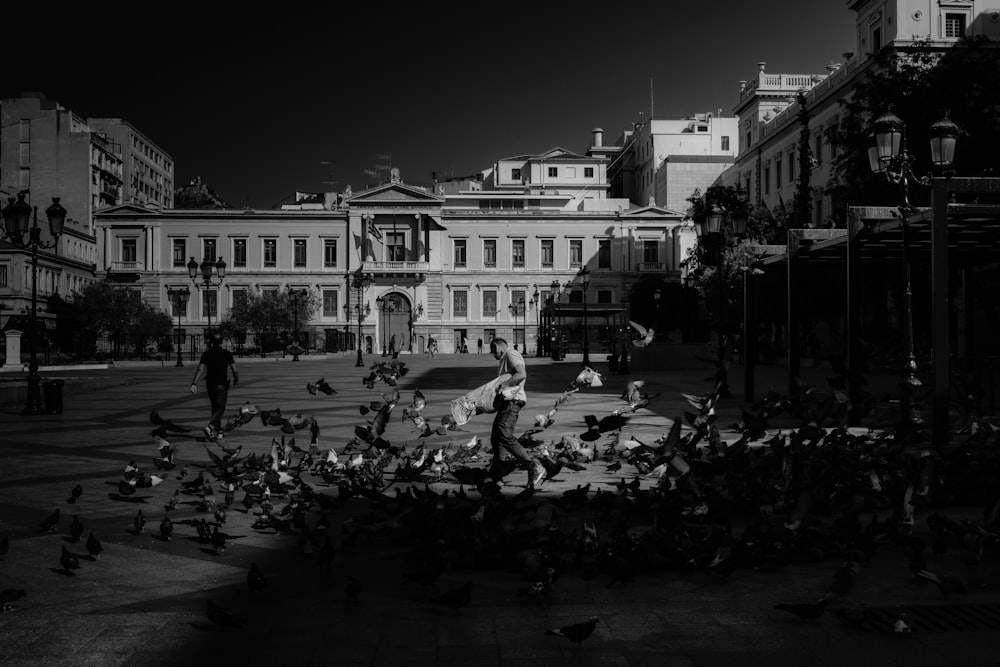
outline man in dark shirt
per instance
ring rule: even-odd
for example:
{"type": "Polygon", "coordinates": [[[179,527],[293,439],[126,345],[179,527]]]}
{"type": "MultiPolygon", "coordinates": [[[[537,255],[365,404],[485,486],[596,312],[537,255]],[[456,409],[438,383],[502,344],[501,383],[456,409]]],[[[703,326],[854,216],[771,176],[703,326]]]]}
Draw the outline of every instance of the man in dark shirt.
{"type": "Polygon", "coordinates": [[[227,376],[227,372],[230,368],[232,372],[232,387],[238,386],[239,376],[232,353],[222,347],[222,338],[220,334],[214,332],[211,338],[211,347],[202,354],[198,367],[190,388],[192,394],[197,393],[197,384],[203,375],[205,379],[207,392],[210,400],[211,414],[210,420],[203,430],[208,440],[213,441],[222,436],[220,430],[224,413],[226,408],[230,383],[227,376]]]}

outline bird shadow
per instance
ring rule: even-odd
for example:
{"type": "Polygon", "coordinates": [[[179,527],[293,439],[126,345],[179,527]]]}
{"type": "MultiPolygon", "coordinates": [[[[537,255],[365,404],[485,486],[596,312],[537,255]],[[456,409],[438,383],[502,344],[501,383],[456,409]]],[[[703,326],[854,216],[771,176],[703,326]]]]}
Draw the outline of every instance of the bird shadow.
{"type": "Polygon", "coordinates": [[[109,493],[108,495],[110,499],[121,502],[134,503],[146,503],[151,496],[123,496],[117,493],[109,493]]]}

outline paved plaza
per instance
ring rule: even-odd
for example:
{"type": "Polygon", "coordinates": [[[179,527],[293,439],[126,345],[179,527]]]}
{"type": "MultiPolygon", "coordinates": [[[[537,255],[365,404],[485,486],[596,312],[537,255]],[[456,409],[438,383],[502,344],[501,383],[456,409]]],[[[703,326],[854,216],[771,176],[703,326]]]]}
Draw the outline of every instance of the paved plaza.
{"type": "MultiPolygon", "coordinates": [[[[932,565],[962,578],[969,592],[949,595],[910,574],[902,547],[886,543],[859,570],[851,592],[814,622],[773,609],[776,603],[816,601],[826,590],[841,560],[794,558],[781,568],[738,569],[724,576],[694,571],[659,571],[619,582],[569,569],[543,599],[521,594],[527,583],[522,569],[452,566],[428,585],[403,580],[413,568],[411,537],[395,533],[392,514],[372,524],[368,499],[337,499],[340,488],[306,472],[302,479],[335,502],[307,514],[316,535],[329,535],[336,552],[329,573],[317,564],[318,555],[295,534],[254,527],[261,508],[232,505],[222,528],[229,538],[221,556],[197,535],[198,520],[216,521],[195,496],[174,493],[212,464],[208,453],[222,450],[199,439],[208,415],[208,398],[187,392],[196,368],[166,362],[109,369],[43,370],[44,377],[66,379],[62,414],[21,416],[22,402],[0,406],[5,424],[0,442],[0,538],[9,537],[9,551],[0,558],[0,589],[23,589],[27,594],[0,617],[0,665],[66,665],[648,665],[891,666],[1000,664],[1000,570],[994,550],[975,563],[953,548],[932,565]],[[926,610],[937,620],[965,614],[965,620],[929,630],[899,633],[851,624],[850,615],[863,608],[926,610]],[[192,430],[167,436],[176,451],[173,471],[155,470],[152,411],[192,430]],[[117,491],[128,461],[164,481],[125,497],[117,491]],[[594,617],[599,619],[593,634],[579,645],[544,632],[594,617]],[[248,621],[242,628],[225,628],[210,622],[205,609],[209,599],[248,621]],[[429,600],[471,580],[471,601],[455,610],[429,600]],[[268,580],[263,591],[249,592],[246,574],[255,562],[268,580]],[[83,541],[92,530],[105,547],[98,560],[89,560],[83,541]],[[80,568],[69,575],[59,560],[63,546],[79,557],[80,568]],[[157,526],[168,513],[175,526],[173,539],[162,540],[157,526]],[[83,522],[83,540],[71,542],[70,525],[74,514],[83,522]],[[343,588],[350,577],[360,582],[361,595],[349,601],[343,588]],[[133,518],[141,508],[149,522],[140,534],[133,529],[133,518]],[[56,508],[62,517],[52,532],[40,528],[56,508]],[[67,502],[76,484],[84,489],[76,503],[67,502]]],[[[247,401],[262,410],[314,416],[320,427],[319,451],[342,450],[367,418],[359,409],[392,389],[383,383],[367,389],[354,353],[265,360],[238,359],[241,383],[229,396],[230,413],[247,401]],[[305,385],[324,377],[337,395],[308,393],[305,385]]],[[[646,443],[658,439],[689,406],[681,394],[708,391],[710,367],[605,376],[605,385],[573,393],[540,437],[552,442],[586,432],[585,415],[601,417],[625,405],[620,397],[628,379],[642,378],[654,400],[631,416],[622,433],[646,443]]],[[[436,426],[452,399],[494,377],[496,362],[488,355],[401,356],[410,371],[397,382],[402,398],[385,431],[385,440],[411,449],[421,443],[415,427],[400,416],[417,387],[428,399],[423,415],[436,426]]],[[[577,471],[565,468],[533,494],[539,533],[566,492],[590,484],[591,493],[637,479],[647,489],[658,482],[627,465],[611,472],[606,462],[596,461],[577,471]]],[[[551,408],[578,373],[580,361],[527,357],[529,399],[519,422],[519,432],[551,408]]],[[[310,442],[306,431],[288,435],[256,418],[227,435],[226,447],[242,446],[242,454],[268,455],[274,441],[310,442]]],[[[473,466],[486,464],[491,415],[479,415],[459,430],[425,439],[428,447],[483,438],[485,444],[473,466]]],[[[730,377],[736,396],[719,404],[718,423],[726,440],[739,437],[725,427],[740,421],[741,373],[737,366],[730,377]]],[[[389,496],[412,485],[421,490],[458,492],[458,483],[393,482],[392,464],[386,474],[389,496]]],[[[757,367],[758,393],[787,385],[782,367],[757,367]]],[[[500,492],[513,496],[525,490],[526,473],[514,471],[500,492]]],[[[982,508],[946,508],[949,514],[982,521],[982,508]]],[[[830,369],[808,367],[805,380],[822,385],[830,369]]],[[[915,531],[925,526],[926,511],[917,510],[915,531]]],[[[893,385],[891,374],[871,381],[893,385]]],[[[221,501],[225,489],[215,483],[215,497],[221,501]]],[[[276,512],[289,500],[274,498],[276,512]]],[[[474,502],[478,492],[462,485],[474,502]]],[[[365,354],[366,365],[382,360],[365,354]]]]}

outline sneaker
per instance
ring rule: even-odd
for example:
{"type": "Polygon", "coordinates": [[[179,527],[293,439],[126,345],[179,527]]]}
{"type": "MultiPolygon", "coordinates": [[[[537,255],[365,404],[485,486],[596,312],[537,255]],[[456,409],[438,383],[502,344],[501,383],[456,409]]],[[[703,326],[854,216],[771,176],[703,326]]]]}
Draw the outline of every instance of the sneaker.
{"type": "Polygon", "coordinates": [[[545,478],[546,472],[544,468],[537,460],[533,460],[530,467],[529,474],[529,488],[535,488],[540,487],[545,478]]]}
{"type": "Polygon", "coordinates": [[[208,441],[213,442],[216,440],[216,433],[214,428],[211,424],[204,426],[203,431],[208,441]]]}

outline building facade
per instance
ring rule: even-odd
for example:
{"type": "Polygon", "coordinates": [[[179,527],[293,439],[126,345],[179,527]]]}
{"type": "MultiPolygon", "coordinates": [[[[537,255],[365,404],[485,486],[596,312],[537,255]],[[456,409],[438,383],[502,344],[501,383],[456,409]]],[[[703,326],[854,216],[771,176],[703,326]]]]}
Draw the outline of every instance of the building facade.
{"type": "Polygon", "coordinates": [[[87,123],[92,129],[105,135],[119,150],[122,160],[122,176],[123,182],[121,203],[131,203],[154,208],[173,208],[175,184],[173,159],[150,139],[128,122],[120,118],[88,118],[87,123]]]}

